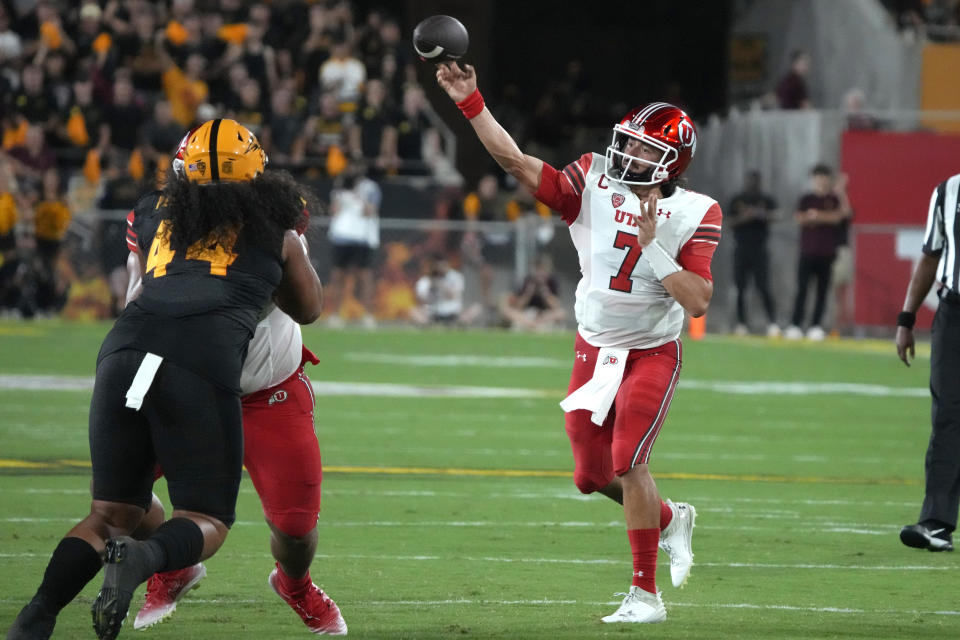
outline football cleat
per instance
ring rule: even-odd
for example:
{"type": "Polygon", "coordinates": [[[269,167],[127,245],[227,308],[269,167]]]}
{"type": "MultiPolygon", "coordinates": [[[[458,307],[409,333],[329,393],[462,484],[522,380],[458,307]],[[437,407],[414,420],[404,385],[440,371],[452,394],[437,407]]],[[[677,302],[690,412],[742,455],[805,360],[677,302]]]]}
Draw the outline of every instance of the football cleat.
{"type": "Polygon", "coordinates": [[[318,635],[347,635],[347,625],[336,603],[316,585],[312,583],[310,587],[301,596],[292,596],[284,593],[278,583],[278,571],[276,567],[269,575],[268,582],[273,590],[296,611],[311,632],[318,635]]]}
{"type": "Polygon", "coordinates": [[[197,587],[200,580],[206,576],[206,568],[201,562],[192,566],[179,570],[155,574],[149,578],[145,595],[145,603],[140,609],[134,621],[134,629],[144,629],[161,622],[170,617],[176,609],[178,600],[192,589],[197,587]]]}
{"type": "Polygon", "coordinates": [[[602,618],[602,623],[656,623],[663,622],[666,618],[666,611],[659,592],[655,594],[643,590],[636,586],[631,586],[628,594],[615,594],[625,596],[620,606],[614,613],[602,618]]]}
{"type": "Polygon", "coordinates": [[[670,564],[672,583],[674,587],[681,587],[685,582],[693,565],[692,538],[692,532],[695,525],[696,510],[692,505],[685,503],[674,503],[669,500],[665,501],[673,513],[670,523],[661,533],[659,545],[670,557],[670,564]]]}
{"type": "Polygon", "coordinates": [[[100,640],[112,640],[116,638],[127,615],[133,594],[137,587],[151,575],[149,552],[143,548],[143,543],[127,536],[123,536],[107,540],[105,552],[104,581],[100,591],[91,608],[94,629],[100,640]]]}
{"type": "Polygon", "coordinates": [[[904,545],[916,548],[925,549],[931,551],[954,551],[951,534],[943,527],[935,528],[929,528],[921,523],[905,526],[901,529],[900,538],[904,545]]]}
{"type": "Polygon", "coordinates": [[[5,636],[7,640],[46,640],[51,637],[56,623],[56,616],[50,613],[40,596],[35,596],[19,613],[5,636]]]}

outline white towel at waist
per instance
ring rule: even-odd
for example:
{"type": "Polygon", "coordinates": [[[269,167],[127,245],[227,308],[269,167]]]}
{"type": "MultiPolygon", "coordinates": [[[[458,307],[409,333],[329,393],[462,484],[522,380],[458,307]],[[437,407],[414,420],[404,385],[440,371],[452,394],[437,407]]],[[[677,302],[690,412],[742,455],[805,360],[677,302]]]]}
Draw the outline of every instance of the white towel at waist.
{"type": "Polygon", "coordinates": [[[565,398],[560,404],[561,408],[566,412],[582,409],[586,409],[592,412],[591,420],[596,424],[602,426],[614,401],[623,377],[625,366],[629,353],[629,349],[601,348],[598,353],[595,368],[592,378],[565,398]]]}

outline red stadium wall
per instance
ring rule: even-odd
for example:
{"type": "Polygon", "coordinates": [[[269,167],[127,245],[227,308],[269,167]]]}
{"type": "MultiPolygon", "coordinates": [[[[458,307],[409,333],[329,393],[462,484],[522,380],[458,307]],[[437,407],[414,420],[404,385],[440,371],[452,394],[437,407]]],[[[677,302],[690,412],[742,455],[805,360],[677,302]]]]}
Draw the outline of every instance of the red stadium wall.
{"type": "MultiPolygon", "coordinates": [[[[852,131],[843,135],[841,166],[849,178],[848,191],[854,212],[852,236],[855,259],[854,297],[855,301],[855,324],[862,326],[894,326],[896,313],[900,310],[915,260],[919,254],[931,193],[938,183],[960,171],[960,136],[926,133],[907,133],[852,131]]],[[[918,316],[918,327],[928,329],[933,318],[930,298],[918,316]]]]}

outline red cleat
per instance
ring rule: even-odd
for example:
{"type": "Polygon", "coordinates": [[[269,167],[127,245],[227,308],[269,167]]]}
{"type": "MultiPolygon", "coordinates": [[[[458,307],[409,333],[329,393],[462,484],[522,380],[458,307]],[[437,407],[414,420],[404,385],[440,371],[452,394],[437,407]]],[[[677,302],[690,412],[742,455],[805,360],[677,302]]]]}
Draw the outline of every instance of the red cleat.
{"type": "Polygon", "coordinates": [[[137,614],[134,623],[134,629],[144,629],[161,622],[172,615],[176,608],[178,600],[198,584],[197,583],[207,575],[205,567],[201,562],[192,566],[174,571],[154,574],[147,582],[146,601],[137,614]]]}
{"type": "Polygon", "coordinates": [[[274,568],[269,577],[268,581],[272,589],[297,612],[312,633],[320,635],[347,635],[347,625],[336,603],[316,585],[311,583],[311,587],[301,596],[297,597],[290,596],[281,591],[278,582],[278,569],[274,568]]]}

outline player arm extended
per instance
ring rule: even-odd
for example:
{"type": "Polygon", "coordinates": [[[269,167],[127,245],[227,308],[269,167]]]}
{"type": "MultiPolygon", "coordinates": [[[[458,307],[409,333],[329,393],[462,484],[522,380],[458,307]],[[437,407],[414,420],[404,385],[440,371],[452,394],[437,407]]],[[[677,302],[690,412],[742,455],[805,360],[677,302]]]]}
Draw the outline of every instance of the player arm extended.
{"type": "MultiPolygon", "coordinates": [[[[529,190],[534,193],[539,185],[543,165],[543,161],[538,158],[524,154],[510,135],[497,121],[489,110],[484,106],[478,114],[474,115],[465,112],[481,143],[501,168],[529,190]]],[[[465,65],[462,69],[456,62],[437,65],[437,82],[458,105],[469,99],[482,101],[477,90],[477,81],[474,68],[470,65],[465,65]]]]}

